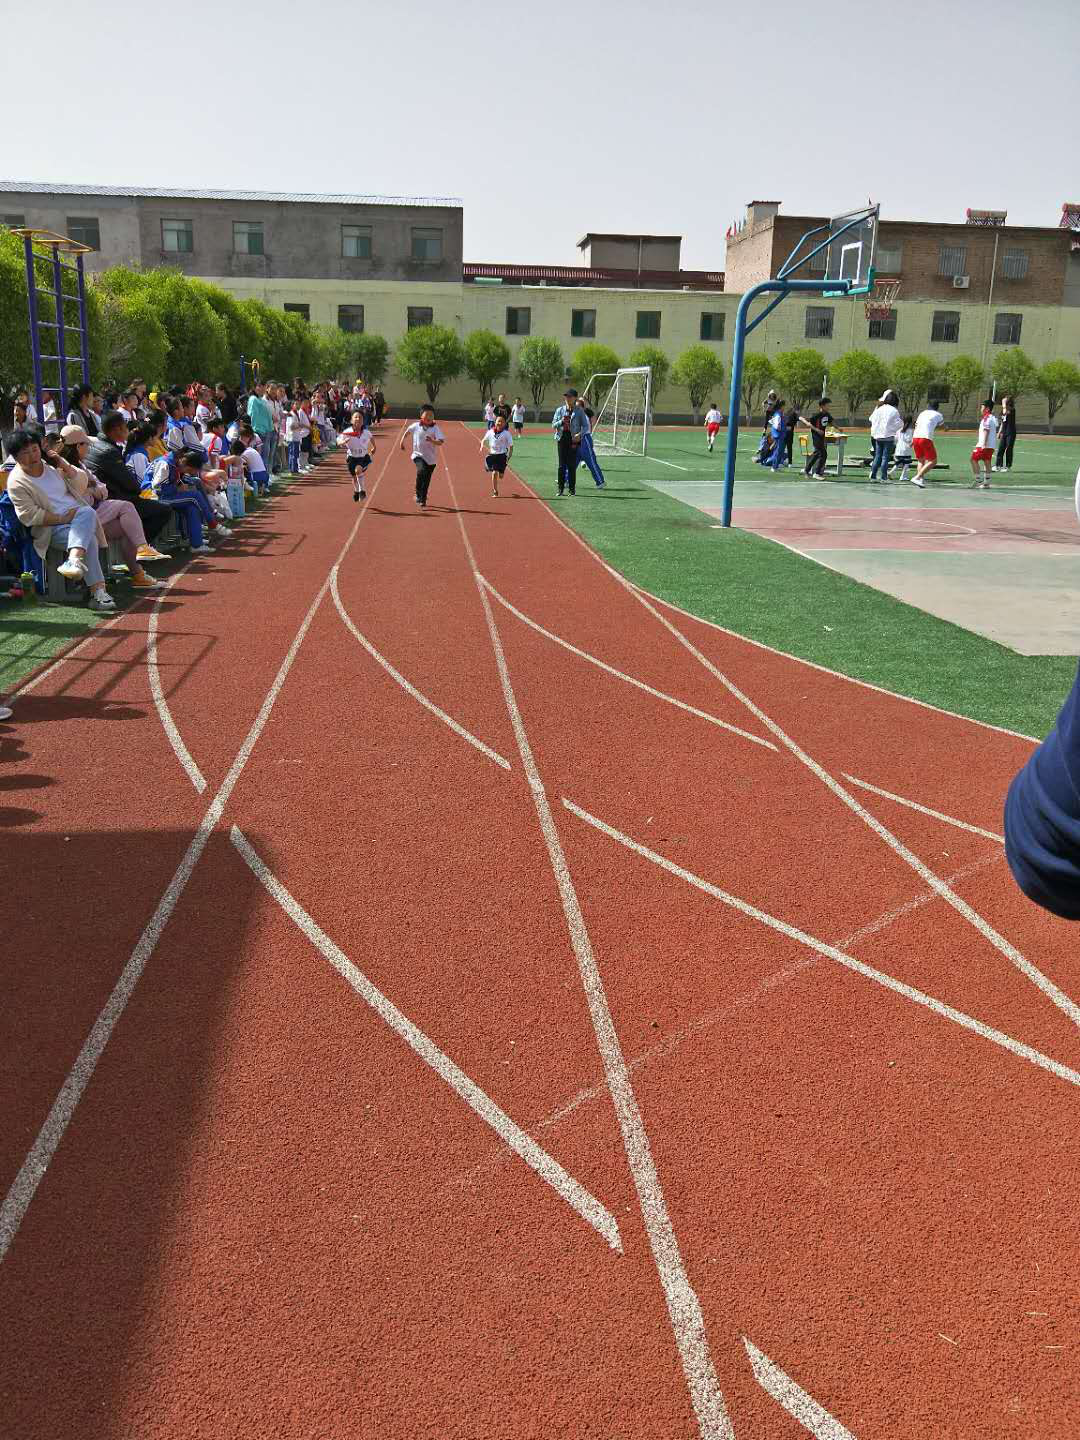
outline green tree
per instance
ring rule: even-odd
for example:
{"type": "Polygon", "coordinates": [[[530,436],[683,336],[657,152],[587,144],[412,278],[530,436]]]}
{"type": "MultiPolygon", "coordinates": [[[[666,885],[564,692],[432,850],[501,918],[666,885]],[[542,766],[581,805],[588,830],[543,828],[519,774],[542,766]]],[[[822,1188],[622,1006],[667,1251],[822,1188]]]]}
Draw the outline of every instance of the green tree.
{"type": "Polygon", "coordinates": [[[924,399],[940,377],[939,366],[930,356],[916,354],[898,357],[891,366],[890,377],[892,386],[898,393],[902,408],[907,411],[918,411],[924,399]]]}
{"type": "Polygon", "coordinates": [[[408,330],[398,345],[395,354],[395,365],[398,372],[406,381],[423,386],[430,401],[433,405],[442,386],[460,375],[465,365],[464,349],[456,333],[447,326],[425,325],[408,330]]]}
{"type": "Polygon", "coordinates": [[[972,395],[981,390],[986,385],[986,372],[981,363],[972,357],[959,354],[949,361],[942,371],[942,379],[948,386],[954,420],[967,410],[972,395]]]}
{"type": "Polygon", "coordinates": [[[337,326],[312,325],[311,329],[316,348],[316,357],[312,375],[313,379],[339,380],[344,378],[350,367],[351,356],[348,335],[337,326]]]}
{"type": "Polygon", "coordinates": [[[102,292],[128,295],[141,294],[150,302],[167,336],[164,381],[169,384],[188,383],[193,379],[213,379],[223,371],[229,357],[226,324],[208,302],[198,285],[176,269],[164,268],[142,271],[120,266],[102,272],[94,283],[102,292]]]}
{"type": "Polygon", "coordinates": [[[535,418],[538,419],[545,392],[550,385],[559,382],[565,373],[565,362],[559,343],[550,337],[531,336],[523,340],[518,352],[517,363],[518,376],[529,386],[533,401],[535,418]]]}
{"type": "Polygon", "coordinates": [[[585,386],[593,374],[614,374],[623,364],[617,353],[610,347],[599,342],[589,341],[581,346],[571,358],[569,367],[571,379],[578,388],[585,386]]]}
{"type": "Polygon", "coordinates": [[[829,373],[828,382],[830,388],[839,391],[845,396],[848,418],[852,420],[865,402],[880,395],[888,385],[889,377],[887,368],[877,356],[866,350],[852,350],[842,355],[832,363],[829,373]]]}
{"type": "Polygon", "coordinates": [[[704,344],[694,344],[687,348],[677,359],[671,375],[673,383],[687,390],[695,424],[699,421],[701,409],[708,398],[718,391],[723,381],[724,366],[712,347],[704,344]]]}
{"type": "Polygon", "coordinates": [[[1046,363],[1039,370],[1037,376],[1037,389],[1047,400],[1049,430],[1053,431],[1055,417],[1057,413],[1072,395],[1080,394],[1080,367],[1068,360],[1058,359],[1046,363]]]}
{"type": "MultiPolygon", "coordinates": [[[[241,354],[247,359],[258,358],[261,363],[260,344],[262,333],[254,312],[223,289],[203,280],[191,279],[189,283],[197,294],[201,296],[224,323],[226,332],[226,345],[229,362],[232,366],[238,366],[241,354]]],[[[260,309],[267,308],[258,300],[252,303],[260,309]]]]}
{"type": "Polygon", "coordinates": [[[387,340],[381,336],[365,333],[350,333],[349,338],[351,359],[357,376],[362,376],[366,381],[381,384],[385,379],[389,365],[390,349],[387,340]]]}
{"type": "Polygon", "coordinates": [[[511,352],[504,341],[488,328],[470,332],[464,343],[464,358],[466,373],[479,385],[481,405],[486,403],[497,380],[510,374],[511,352]]]}
{"type": "Polygon", "coordinates": [[[655,407],[656,399],[668,383],[671,371],[671,362],[665,352],[657,345],[645,344],[636,348],[629,356],[626,363],[631,367],[640,367],[647,366],[651,368],[651,402],[655,407]]]}
{"type": "Polygon", "coordinates": [[[748,417],[753,417],[757,410],[759,402],[775,379],[773,367],[767,356],[760,352],[746,352],[744,356],[741,383],[741,397],[748,417]]]}
{"type": "Polygon", "coordinates": [[[1002,352],[995,360],[992,367],[992,374],[996,387],[997,396],[1010,395],[1014,401],[1023,395],[1035,392],[1038,388],[1038,371],[1024,351],[1017,346],[1002,352]]]}
{"type": "Polygon", "coordinates": [[[810,399],[821,396],[826,370],[824,357],[817,351],[811,348],[803,348],[778,354],[774,358],[772,364],[776,384],[782,395],[797,407],[804,407],[810,399]]]}
{"type": "Polygon", "coordinates": [[[120,294],[112,291],[102,291],[98,297],[101,319],[101,338],[94,357],[102,378],[106,375],[121,385],[138,375],[153,388],[160,386],[165,375],[168,346],[168,337],[152,302],[148,296],[137,292],[120,294]]]}

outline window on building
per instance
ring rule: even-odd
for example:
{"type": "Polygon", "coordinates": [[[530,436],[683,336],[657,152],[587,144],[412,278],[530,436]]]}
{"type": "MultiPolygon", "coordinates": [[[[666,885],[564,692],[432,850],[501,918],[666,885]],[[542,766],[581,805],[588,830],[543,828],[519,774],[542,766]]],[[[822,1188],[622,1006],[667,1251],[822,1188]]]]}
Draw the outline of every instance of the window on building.
{"type": "Polygon", "coordinates": [[[1008,249],[1003,253],[1001,272],[1004,278],[1011,279],[1025,279],[1028,273],[1029,257],[1027,250],[1017,249],[1008,249]]]}
{"type": "Polygon", "coordinates": [[[894,313],[886,318],[872,319],[868,322],[868,339],[875,340],[895,340],[896,334],[897,317],[894,313]]]}
{"type": "Polygon", "coordinates": [[[25,227],[25,215],[21,214],[5,214],[0,217],[0,224],[7,228],[16,229],[25,227]]]}
{"type": "Polygon", "coordinates": [[[286,302],[283,307],[285,313],[291,313],[300,315],[306,321],[310,321],[310,307],[308,303],[290,302],[286,302]]]}
{"type": "Polygon", "coordinates": [[[234,252],[238,254],[264,255],[264,235],[262,222],[233,222],[233,244],[234,252]]]}
{"type": "Polygon", "coordinates": [[[372,259],[372,227],[368,225],[341,225],[341,255],[345,258],[372,259]]]}
{"type": "Polygon", "coordinates": [[[95,250],[100,250],[100,231],[99,220],[95,217],[73,217],[69,216],[66,220],[66,232],[70,239],[95,250]]]}
{"type": "Polygon", "coordinates": [[[655,339],[660,337],[661,331],[661,312],[647,311],[637,312],[636,321],[636,338],[643,339],[655,339]]]}
{"type": "Polygon", "coordinates": [[[443,233],[441,229],[427,228],[413,228],[411,234],[411,257],[414,261],[431,262],[440,262],[443,257],[443,233]]]}
{"type": "Polygon", "coordinates": [[[511,335],[519,335],[526,336],[530,334],[531,328],[531,307],[517,307],[509,306],[506,310],[506,334],[511,335]]]}
{"type": "Polygon", "coordinates": [[[945,277],[952,277],[965,273],[966,251],[966,246],[961,245],[957,246],[940,245],[939,252],[938,275],[945,277]]]}
{"type": "Polygon", "coordinates": [[[573,309],[571,315],[571,337],[594,338],[596,333],[596,309],[573,309]]]}
{"type": "Polygon", "coordinates": [[[808,305],[806,308],[804,334],[806,339],[831,339],[833,335],[834,317],[834,307],[808,305]]]}
{"type": "Polygon", "coordinates": [[[875,249],[874,266],[875,271],[881,275],[896,275],[900,273],[902,268],[902,244],[898,243],[888,245],[878,244],[875,249]]]}
{"type": "Polygon", "coordinates": [[[957,343],[959,339],[960,323],[960,312],[952,311],[935,311],[933,315],[931,334],[931,340],[935,342],[952,343],[957,343]]]}
{"type": "Polygon", "coordinates": [[[1020,341],[1022,326],[1022,315],[1018,313],[999,312],[995,317],[993,339],[993,344],[1018,345],[1020,341]]]}
{"type": "Polygon", "coordinates": [[[161,223],[162,239],[162,248],[165,252],[174,253],[191,253],[193,249],[193,221],[186,220],[163,219],[161,223]]]}
{"type": "Polygon", "coordinates": [[[433,324],[433,309],[429,307],[420,307],[408,306],[407,311],[407,328],[411,329],[433,324]]]}
{"type": "Polygon", "coordinates": [[[341,330],[352,333],[360,333],[364,331],[364,306],[355,304],[343,304],[338,306],[338,326],[341,330]]]}
{"type": "Polygon", "coordinates": [[[700,339],[704,341],[720,341],[724,339],[726,317],[724,312],[702,312],[700,319],[700,339]]]}

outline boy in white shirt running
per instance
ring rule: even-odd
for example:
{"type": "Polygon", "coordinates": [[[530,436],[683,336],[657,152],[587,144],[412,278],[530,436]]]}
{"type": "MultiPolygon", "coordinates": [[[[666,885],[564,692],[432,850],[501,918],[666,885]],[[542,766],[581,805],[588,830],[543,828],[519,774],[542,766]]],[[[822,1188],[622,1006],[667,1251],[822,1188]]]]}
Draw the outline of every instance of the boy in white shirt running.
{"type": "Polygon", "coordinates": [[[722,421],[722,416],[714,401],[710,401],[710,407],[705,418],[705,425],[707,440],[707,446],[709,453],[713,451],[715,439],[721,427],[722,421]]]}
{"type": "Polygon", "coordinates": [[[504,475],[513,451],[513,439],[504,416],[500,415],[495,419],[494,428],[485,432],[480,444],[480,453],[486,448],[489,452],[485,458],[485,468],[492,478],[492,496],[498,499],[499,493],[498,484],[500,475],[504,475]]]}
{"type": "Polygon", "coordinates": [[[986,401],[982,407],[977,443],[971,454],[971,463],[974,480],[971,488],[990,488],[990,480],[991,468],[998,435],[999,423],[993,412],[992,402],[986,401]],[[984,467],[984,472],[980,481],[980,462],[984,467]]]}
{"type": "Polygon", "coordinates": [[[346,461],[354,486],[354,503],[366,498],[366,491],[363,484],[364,473],[369,466],[375,453],[375,446],[371,432],[366,426],[362,411],[353,411],[350,426],[341,432],[341,437],[346,449],[346,461]]]}
{"type": "Polygon", "coordinates": [[[927,408],[920,412],[915,423],[912,442],[914,454],[918,464],[915,475],[909,481],[920,488],[925,488],[924,477],[933,468],[937,461],[937,453],[933,438],[937,429],[943,422],[944,417],[936,407],[934,401],[928,401],[927,408]]]}
{"type": "Polygon", "coordinates": [[[522,434],[526,416],[525,407],[520,397],[516,397],[511,414],[511,422],[515,431],[518,436],[522,434]]]}
{"type": "Polygon", "coordinates": [[[433,407],[429,404],[422,406],[418,421],[404,428],[398,448],[403,451],[407,437],[411,439],[412,459],[416,469],[416,504],[426,510],[429,486],[437,461],[437,447],[443,446],[445,437],[436,423],[433,407]]]}

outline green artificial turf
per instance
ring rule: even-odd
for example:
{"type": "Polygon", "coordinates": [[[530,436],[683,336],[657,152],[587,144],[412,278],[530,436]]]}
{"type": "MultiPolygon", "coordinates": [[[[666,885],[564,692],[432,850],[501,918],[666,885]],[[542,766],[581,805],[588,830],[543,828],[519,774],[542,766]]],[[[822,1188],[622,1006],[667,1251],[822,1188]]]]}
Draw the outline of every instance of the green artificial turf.
{"type": "MultiPolygon", "coordinates": [[[[744,636],[903,695],[1029,735],[1042,736],[1048,731],[1075,675],[1077,662],[1069,657],[1025,657],[826,568],[774,542],[737,528],[721,530],[710,516],[635,479],[641,461],[604,458],[607,487],[599,492],[582,468],[576,497],[555,499],[554,446],[543,433],[525,437],[515,445],[513,466],[577,532],[620,572],[650,592],[744,636]]],[[[1030,478],[1031,452],[1037,457],[1041,483],[1070,484],[1080,452],[1080,442],[1024,441],[1024,471],[1018,445],[1016,485],[1030,478]]],[[[688,464],[693,455],[701,463],[703,446],[691,432],[657,432],[649,453],[688,464]]],[[[971,441],[954,435],[948,444],[967,456],[971,441]]],[[[715,457],[703,457],[720,472],[720,445],[715,457]]],[[[750,469],[740,444],[740,472],[750,469]]]]}

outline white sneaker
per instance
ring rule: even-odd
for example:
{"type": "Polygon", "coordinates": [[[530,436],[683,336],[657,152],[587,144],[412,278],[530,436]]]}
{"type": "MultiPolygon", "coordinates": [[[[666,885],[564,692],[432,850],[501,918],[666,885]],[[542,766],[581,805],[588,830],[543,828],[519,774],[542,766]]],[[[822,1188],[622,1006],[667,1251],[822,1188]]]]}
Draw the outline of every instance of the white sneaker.
{"type": "Polygon", "coordinates": [[[925,488],[924,482],[921,478],[913,477],[909,477],[911,483],[919,488],[925,488]]]}
{"type": "Polygon", "coordinates": [[[0,705],[0,721],[6,720],[12,717],[13,713],[12,708],[5,705],[0,705]]]}
{"type": "Polygon", "coordinates": [[[201,547],[192,547],[191,553],[197,555],[208,555],[213,554],[213,548],[208,544],[204,543],[201,547]]]}
{"type": "Polygon", "coordinates": [[[110,613],[115,611],[117,607],[111,596],[104,590],[92,592],[89,603],[89,610],[101,613],[110,613]]]}
{"type": "Polygon", "coordinates": [[[214,532],[216,535],[227,538],[231,536],[233,532],[231,528],[221,523],[219,523],[214,532]]]}
{"type": "Polygon", "coordinates": [[[69,553],[65,561],[57,567],[58,573],[66,578],[74,580],[84,579],[88,572],[87,566],[84,560],[80,559],[69,553]]]}

